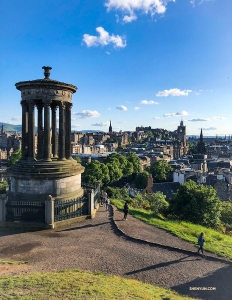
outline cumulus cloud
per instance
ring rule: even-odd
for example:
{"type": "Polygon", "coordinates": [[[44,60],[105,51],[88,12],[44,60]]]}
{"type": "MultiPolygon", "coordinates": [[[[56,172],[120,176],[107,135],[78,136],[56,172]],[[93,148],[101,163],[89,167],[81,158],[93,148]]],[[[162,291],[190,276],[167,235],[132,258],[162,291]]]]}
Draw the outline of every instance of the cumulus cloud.
{"type": "Polygon", "coordinates": [[[21,120],[21,117],[20,117],[14,116],[16,117],[10,117],[9,119],[12,121],[17,121],[21,120]]]}
{"type": "Polygon", "coordinates": [[[211,118],[196,118],[188,120],[189,121],[194,122],[207,121],[211,121],[224,120],[228,118],[223,117],[213,117],[211,118]]]}
{"type": "Polygon", "coordinates": [[[129,15],[127,15],[123,17],[123,21],[126,23],[129,23],[137,19],[137,16],[134,14],[132,14],[128,16],[129,15]]]}
{"type": "Polygon", "coordinates": [[[103,122],[91,124],[91,126],[95,126],[100,127],[109,126],[110,124],[110,122],[108,121],[104,121],[106,122],[103,122]]]}
{"type": "Polygon", "coordinates": [[[209,127],[207,128],[202,128],[202,130],[206,131],[217,130],[217,128],[215,127],[209,127]]]}
{"type": "Polygon", "coordinates": [[[164,14],[166,10],[167,4],[169,2],[175,2],[175,0],[106,0],[105,5],[107,7],[107,11],[113,10],[117,10],[121,11],[123,15],[125,15],[123,19],[124,22],[131,22],[137,19],[136,13],[135,12],[139,11],[143,13],[152,15],[152,16],[156,14],[164,14]]]}
{"type": "Polygon", "coordinates": [[[77,128],[82,126],[78,124],[77,124],[72,124],[71,127],[73,128],[77,128]]]}
{"type": "Polygon", "coordinates": [[[122,48],[126,47],[126,41],[125,37],[122,37],[118,35],[113,35],[115,34],[110,35],[103,27],[97,27],[96,30],[99,34],[99,36],[92,36],[88,34],[84,34],[83,37],[83,42],[88,46],[86,47],[99,46],[106,46],[112,43],[115,48],[122,48]]]}
{"type": "Polygon", "coordinates": [[[172,89],[160,91],[156,94],[157,97],[161,97],[174,96],[187,96],[193,91],[191,90],[181,90],[177,88],[174,88],[172,89]]]}
{"type": "Polygon", "coordinates": [[[141,108],[139,107],[134,107],[134,110],[139,110],[141,108]]]}
{"type": "Polygon", "coordinates": [[[211,119],[207,118],[194,118],[187,121],[196,122],[204,121],[208,121],[211,119]]]}
{"type": "Polygon", "coordinates": [[[147,105],[159,104],[159,103],[152,100],[148,101],[149,100],[142,100],[140,103],[140,104],[147,105]]]}
{"type": "Polygon", "coordinates": [[[116,107],[116,109],[124,111],[127,111],[127,107],[123,106],[124,105],[120,105],[116,107]]]}
{"type": "Polygon", "coordinates": [[[181,112],[171,113],[167,113],[162,116],[164,117],[168,117],[183,116],[187,116],[188,114],[188,112],[187,111],[183,111],[181,112]]]}
{"type": "Polygon", "coordinates": [[[74,116],[75,115],[79,116],[78,119],[96,118],[100,116],[100,112],[99,114],[95,109],[94,111],[88,110],[83,110],[82,112],[78,113],[79,112],[74,112],[74,116]]]}

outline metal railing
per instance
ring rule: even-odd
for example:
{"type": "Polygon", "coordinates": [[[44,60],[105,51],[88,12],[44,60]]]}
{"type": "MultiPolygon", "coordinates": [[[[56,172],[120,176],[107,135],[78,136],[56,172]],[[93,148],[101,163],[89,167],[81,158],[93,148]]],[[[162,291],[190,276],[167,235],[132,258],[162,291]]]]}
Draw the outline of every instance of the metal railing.
{"type": "Polygon", "coordinates": [[[69,219],[82,216],[88,214],[88,200],[86,195],[83,195],[85,196],[79,198],[73,199],[67,201],[57,200],[54,201],[54,220],[55,222],[69,219]]]}
{"type": "Polygon", "coordinates": [[[45,203],[43,202],[15,201],[8,201],[6,204],[6,221],[9,222],[13,222],[18,221],[23,222],[44,223],[45,223],[45,203]]]}

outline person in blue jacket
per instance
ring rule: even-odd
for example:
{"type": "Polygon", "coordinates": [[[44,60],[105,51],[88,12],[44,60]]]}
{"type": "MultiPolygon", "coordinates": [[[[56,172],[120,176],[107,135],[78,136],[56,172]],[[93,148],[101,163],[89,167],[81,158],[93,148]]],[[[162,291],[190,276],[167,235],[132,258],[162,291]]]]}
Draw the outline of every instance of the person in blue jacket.
{"type": "Polygon", "coordinates": [[[204,232],[201,232],[201,233],[198,238],[198,242],[199,248],[197,252],[200,253],[200,250],[203,256],[204,254],[204,248],[203,250],[205,240],[204,237],[204,232]]]}

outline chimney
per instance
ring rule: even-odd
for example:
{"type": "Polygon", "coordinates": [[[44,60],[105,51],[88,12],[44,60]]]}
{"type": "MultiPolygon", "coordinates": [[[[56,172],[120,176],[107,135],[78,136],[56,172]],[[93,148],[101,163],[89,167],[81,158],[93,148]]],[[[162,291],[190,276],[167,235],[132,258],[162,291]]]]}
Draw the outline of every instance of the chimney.
{"type": "Polygon", "coordinates": [[[148,186],[151,187],[153,186],[153,181],[152,174],[150,174],[148,178],[148,186]]]}

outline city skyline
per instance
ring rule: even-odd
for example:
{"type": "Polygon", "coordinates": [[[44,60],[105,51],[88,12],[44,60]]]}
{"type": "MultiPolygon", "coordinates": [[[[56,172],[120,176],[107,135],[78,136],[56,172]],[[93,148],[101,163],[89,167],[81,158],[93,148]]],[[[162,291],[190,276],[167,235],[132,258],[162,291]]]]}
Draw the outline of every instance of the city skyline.
{"type": "Polygon", "coordinates": [[[0,123],[21,124],[20,92],[14,87],[16,82],[43,78],[42,66],[52,66],[50,78],[75,85],[79,88],[73,96],[72,131],[95,130],[108,131],[110,119],[114,131],[134,131],[137,126],[148,126],[174,131],[182,119],[189,135],[199,135],[201,127],[205,136],[232,135],[232,121],[230,116],[232,93],[232,63],[232,42],[231,38],[232,22],[230,14],[232,7],[231,1],[225,0],[222,5],[219,0],[206,1],[182,0],[171,1],[155,0],[103,0],[93,4],[91,0],[81,1],[69,1],[57,0],[55,4],[48,1],[38,1],[19,3],[14,0],[9,3],[5,1],[2,6],[2,17],[0,21],[1,33],[0,63],[1,67],[0,94],[1,111],[0,116],[0,123]]]}

